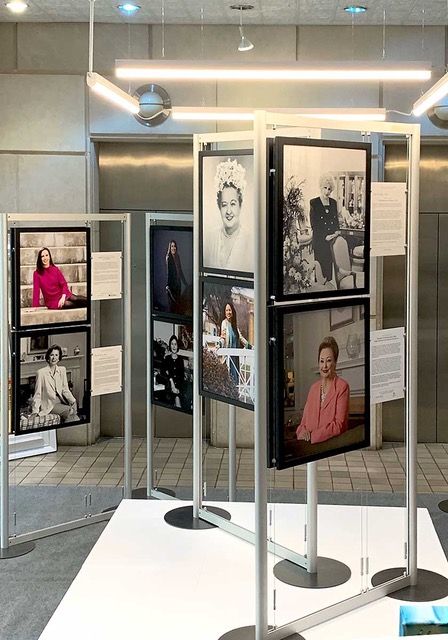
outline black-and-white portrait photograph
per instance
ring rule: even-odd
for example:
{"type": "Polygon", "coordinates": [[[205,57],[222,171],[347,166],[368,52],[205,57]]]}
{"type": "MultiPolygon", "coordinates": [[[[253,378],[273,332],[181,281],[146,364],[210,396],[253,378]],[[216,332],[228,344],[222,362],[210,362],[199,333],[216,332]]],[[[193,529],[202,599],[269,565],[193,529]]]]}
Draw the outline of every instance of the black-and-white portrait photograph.
{"type": "Polygon", "coordinates": [[[370,168],[370,144],[308,139],[277,138],[275,142],[275,157],[277,188],[275,231],[271,246],[274,257],[273,268],[274,295],[280,299],[333,296],[367,292],[369,285],[370,168]]]}
{"type": "Polygon", "coordinates": [[[201,257],[201,267],[204,272],[225,273],[231,272],[236,275],[251,275],[254,270],[254,176],[252,151],[211,152],[205,151],[200,153],[201,170],[200,183],[200,201],[201,257]]]}
{"type": "Polygon", "coordinates": [[[153,357],[152,361],[153,381],[153,403],[162,406],[187,413],[193,413],[193,332],[192,325],[180,325],[162,321],[153,321],[153,357]]]}
{"type": "Polygon", "coordinates": [[[153,297],[152,304],[154,313],[178,316],[192,317],[193,293],[193,231],[191,227],[153,225],[151,229],[152,285],[152,293],[153,297]]]}
{"type": "Polygon", "coordinates": [[[207,277],[203,282],[202,295],[203,303],[203,339],[201,355],[202,359],[200,386],[202,394],[224,402],[252,409],[255,400],[254,347],[254,289],[248,287],[249,282],[207,277]]]}
{"type": "Polygon", "coordinates": [[[279,307],[271,312],[272,329],[276,339],[276,345],[270,355],[274,380],[271,405],[273,434],[270,441],[276,443],[271,452],[271,460],[275,459],[277,468],[282,469],[369,445],[369,359],[367,302],[341,302],[329,304],[304,305],[301,310],[291,306],[279,307]]]}
{"type": "Polygon", "coordinates": [[[88,330],[51,329],[44,331],[16,334],[13,382],[14,408],[14,432],[17,434],[54,429],[90,422],[90,392],[91,388],[90,369],[90,335],[88,330]]]}
{"type": "Polygon", "coordinates": [[[68,228],[42,230],[35,228],[26,229],[22,228],[13,229],[13,284],[14,296],[13,315],[15,328],[33,328],[51,325],[84,324],[89,322],[90,316],[90,228],[68,228]]]}

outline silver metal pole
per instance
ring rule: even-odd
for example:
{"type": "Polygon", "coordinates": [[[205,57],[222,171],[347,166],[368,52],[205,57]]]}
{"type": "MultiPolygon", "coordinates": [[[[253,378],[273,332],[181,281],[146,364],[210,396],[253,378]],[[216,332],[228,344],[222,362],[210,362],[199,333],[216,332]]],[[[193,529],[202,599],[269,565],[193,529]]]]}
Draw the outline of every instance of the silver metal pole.
{"type": "Polygon", "coordinates": [[[266,307],[267,295],[266,270],[266,206],[266,112],[256,110],[254,128],[254,211],[257,212],[255,228],[254,310],[255,326],[255,373],[256,393],[254,411],[255,451],[255,534],[256,594],[255,629],[255,640],[264,640],[268,637],[267,560],[267,424],[268,420],[267,411],[266,383],[267,363],[267,311],[266,307]]]}
{"type": "Polygon", "coordinates": [[[317,471],[317,462],[312,462],[307,464],[307,522],[306,545],[306,555],[308,563],[307,569],[308,573],[317,573],[317,549],[318,527],[318,494],[317,471]]]}
{"type": "Polygon", "coordinates": [[[153,426],[154,413],[151,401],[153,378],[151,365],[152,361],[151,355],[153,350],[152,343],[151,293],[151,254],[150,231],[150,214],[146,213],[145,218],[146,263],[146,328],[147,346],[146,350],[148,355],[147,359],[146,374],[147,378],[146,391],[146,405],[147,409],[146,416],[147,452],[146,458],[147,462],[146,484],[147,486],[147,497],[151,497],[151,492],[153,488],[153,435],[154,431],[153,426]]]}
{"type": "Polygon", "coordinates": [[[123,224],[124,230],[123,243],[124,259],[123,314],[124,358],[124,383],[123,387],[124,399],[124,498],[132,498],[132,422],[131,399],[131,368],[132,364],[131,357],[132,340],[131,327],[132,314],[131,307],[131,241],[130,214],[127,214],[126,218],[123,224]]]}
{"type": "Polygon", "coordinates": [[[94,49],[93,51],[94,43],[94,6],[95,0],[90,0],[89,24],[89,68],[88,66],[89,73],[93,73],[93,59],[94,49]]]}
{"type": "Polygon", "coordinates": [[[228,445],[229,467],[229,501],[232,502],[236,501],[236,491],[237,469],[236,444],[236,407],[233,405],[228,405],[229,410],[228,417],[228,445]]]}
{"type": "Polygon", "coordinates": [[[202,506],[202,399],[199,393],[200,350],[202,349],[202,326],[201,297],[199,271],[199,152],[201,147],[197,135],[193,135],[193,144],[194,179],[193,196],[193,306],[194,329],[193,354],[193,368],[194,372],[193,383],[193,518],[199,518],[199,510],[202,506]]]}
{"type": "Polygon", "coordinates": [[[0,427],[1,449],[0,459],[1,469],[1,482],[0,523],[1,549],[7,549],[9,545],[9,465],[8,457],[9,439],[9,409],[8,405],[9,393],[8,385],[9,375],[8,323],[8,303],[9,298],[8,291],[8,235],[7,214],[1,214],[0,226],[1,244],[0,299],[4,301],[1,306],[0,343],[0,405],[1,423],[0,427]]]}
{"type": "Polygon", "coordinates": [[[411,581],[411,586],[417,584],[417,393],[418,375],[417,377],[418,329],[418,245],[419,223],[419,174],[420,152],[420,126],[416,125],[413,132],[408,138],[409,168],[408,197],[407,254],[406,291],[406,399],[405,413],[407,448],[407,477],[408,539],[408,554],[407,567],[411,581]]]}

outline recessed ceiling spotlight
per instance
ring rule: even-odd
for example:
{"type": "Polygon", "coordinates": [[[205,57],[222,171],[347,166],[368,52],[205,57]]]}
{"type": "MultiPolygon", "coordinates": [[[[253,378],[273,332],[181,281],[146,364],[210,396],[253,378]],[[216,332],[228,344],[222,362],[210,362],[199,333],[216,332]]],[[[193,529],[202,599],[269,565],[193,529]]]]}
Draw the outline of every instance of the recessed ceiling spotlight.
{"type": "Polygon", "coordinates": [[[22,13],[27,9],[29,5],[25,1],[21,0],[11,0],[7,2],[6,1],[5,5],[11,12],[16,13],[22,13]]]}
{"type": "Polygon", "coordinates": [[[367,11],[367,7],[359,5],[349,5],[344,8],[344,11],[351,14],[357,14],[364,13],[367,11]]]}
{"type": "Polygon", "coordinates": [[[118,8],[120,12],[126,15],[133,15],[141,9],[141,6],[133,3],[126,3],[118,5],[118,8]]]}

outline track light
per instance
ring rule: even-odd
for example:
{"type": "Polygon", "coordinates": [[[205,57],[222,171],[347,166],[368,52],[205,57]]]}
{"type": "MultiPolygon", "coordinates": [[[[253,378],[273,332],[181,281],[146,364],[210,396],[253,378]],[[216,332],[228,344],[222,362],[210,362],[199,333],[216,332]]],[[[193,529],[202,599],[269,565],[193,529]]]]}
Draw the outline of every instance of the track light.
{"type": "Polygon", "coordinates": [[[412,112],[414,116],[418,117],[427,111],[431,107],[433,106],[448,94],[448,72],[435,84],[418,99],[413,105],[412,112]]]}

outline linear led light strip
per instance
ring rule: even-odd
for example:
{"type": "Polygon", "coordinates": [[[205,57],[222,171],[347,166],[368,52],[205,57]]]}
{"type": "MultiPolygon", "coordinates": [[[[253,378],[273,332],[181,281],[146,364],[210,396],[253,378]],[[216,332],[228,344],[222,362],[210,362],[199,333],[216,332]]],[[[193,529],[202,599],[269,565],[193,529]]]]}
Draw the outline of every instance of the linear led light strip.
{"type": "Polygon", "coordinates": [[[312,81],[423,81],[431,78],[431,72],[427,65],[419,63],[408,63],[403,67],[393,66],[389,63],[376,66],[358,65],[348,67],[343,65],[328,65],[324,67],[310,66],[305,67],[295,64],[280,65],[269,63],[235,64],[231,65],[220,62],[199,63],[192,61],[180,61],[162,60],[156,61],[116,60],[116,76],[123,79],[179,80],[272,80],[289,81],[293,80],[312,81]]]}
{"type": "Polygon", "coordinates": [[[136,115],[140,110],[140,106],[138,101],[127,93],[115,85],[99,74],[92,72],[88,72],[86,78],[88,86],[97,93],[110,101],[136,115]]]}
{"type": "Polygon", "coordinates": [[[448,72],[415,102],[412,109],[413,115],[417,117],[421,115],[443,98],[448,94],[448,72]]]}
{"type": "MultiPolygon", "coordinates": [[[[386,110],[379,108],[344,108],[316,109],[308,108],[304,109],[284,108],[271,108],[268,110],[277,113],[286,113],[303,117],[320,118],[325,119],[351,121],[385,121],[386,117],[386,110]]],[[[175,120],[206,121],[226,120],[231,121],[254,121],[254,109],[248,109],[208,107],[173,107],[171,116],[175,120]]]]}

